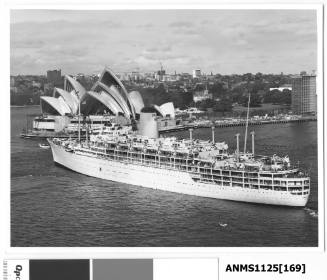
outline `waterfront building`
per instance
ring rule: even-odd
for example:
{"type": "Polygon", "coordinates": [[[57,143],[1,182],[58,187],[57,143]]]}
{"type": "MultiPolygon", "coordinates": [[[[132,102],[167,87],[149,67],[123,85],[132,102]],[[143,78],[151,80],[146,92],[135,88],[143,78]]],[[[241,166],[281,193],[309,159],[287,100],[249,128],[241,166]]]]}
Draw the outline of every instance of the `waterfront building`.
{"type": "Polygon", "coordinates": [[[293,113],[300,114],[311,114],[317,112],[317,107],[316,84],[316,75],[309,75],[302,71],[300,76],[293,78],[292,83],[292,109],[293,113]]]}
{"type": "Polygon", "coordinates": [[[159,133],[165,131],[169,131],[171,129],[176,129],[176,125],[177,123],[175,118],[168,117],[164,117],[162,118],[158,118],[157,121],[158,127],[158,131],[159,133]]]}
{"type": "Polygon", "coordinates": [[[166,76],[166,72],[161,66],[161,69],[156,72],[155,75],[155,80],[159,81],[163,81],[165,74],[166,76]]]}
{"type": "Polygon", "coordinates": [[[200,69],[197,69],[193,70],[193,76],[192,74],[193,78],[197,78],[201,77],[201,70],[200,69]]]}
{"type": "Polygon", "coordinates": [[[285,90],[290,90],[291,92],[292,88],[292,85],[290,84],[286,84],[278,87],[269,88],[269,91],[277,90],[281,92],[283,92],[285,90]]]}
{"type": "Polygon", "coordinates": [[[48,70],[47,73],[47,79],[48,83],[52,83],[53,85],[57,86],[61,84],[61,69],[57,70],[48,70]]]}
{"type": "Polygon", "coordinates": [[[195,103],[198,102],[209,99],[212,99],[213,97],[212,93],[209,93],[207,86],[208,85],[204,86],[202,83],[198,83],[195,88],[193,96],[193,100],[195,103]]]}
{"type": "Polygon", "coordinates": [[[212,99],[213,97],[213,96],[206,88],[205,90],[199,91],[194,92],[193,96],[193,100],[195,103],[198,102],[209,99],[212,99]]]}

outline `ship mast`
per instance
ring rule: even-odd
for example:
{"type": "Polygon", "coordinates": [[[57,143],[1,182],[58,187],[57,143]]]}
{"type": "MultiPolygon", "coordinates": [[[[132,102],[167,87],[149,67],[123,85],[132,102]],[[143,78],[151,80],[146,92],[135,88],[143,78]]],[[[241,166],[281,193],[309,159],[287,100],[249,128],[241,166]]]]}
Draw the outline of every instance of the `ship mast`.
{"type": "Polygon", "coordinates": [[[251,132],[250,133],[252,137],[252,152],[254,158],[255,149],[254,138],[255,132],[253,131],[251,132]]]}
{"type": "Polygon", "coordinates": [[[192,136],[193,128],[190,128],[189,130],[190,138],[191,142],[193,140],[193,136],[192,138],[193,134],[192,136]]]}
{"type": "Polygon", "coordinates": [[[212,131],[212,143],[215,144],[215,126],[213,126],[211,127],[212,131]]]}
{"type": "Polygon", "coordinates": [[[86,143],[88,143],[88,130],[89,128],[87,118],[85,118],[85,127],[86,139],[86,143]]]}
{"type": "Polygon", "coordinates": [[[246,126],[245,134],[244,149],[244,155],[246,152],[247,141],[248,127],[249,114],[250,102],[251,96],[249,92],[248,105],[247,111],[246,126]]]}
{"type": "Polygon", "coordinates": [[[240,152],[239,145],[239,138],[240,134],[238,133],[234,136],[236,136],[237,145],[236,152],[237,157],[237,161],[239,161],[239,156],[240,152]]]}
{"type": "Polygon", "coordinates": [[[81,137],[80,128],[80,99],[78,93],[78,91],[76,91],[76,93],[78,97],[78,142],[80,142],[80,135],[81,137]]]}

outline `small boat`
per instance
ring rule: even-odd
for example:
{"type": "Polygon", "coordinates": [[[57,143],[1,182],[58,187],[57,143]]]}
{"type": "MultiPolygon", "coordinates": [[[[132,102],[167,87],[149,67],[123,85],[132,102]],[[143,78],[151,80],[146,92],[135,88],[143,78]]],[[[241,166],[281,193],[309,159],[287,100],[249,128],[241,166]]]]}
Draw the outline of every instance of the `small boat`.
{"type": "Polygon", "coordinates": [[[22,133],[20,135],[21,138],[30,139],[31,138],[28,134],[22,133]]]}
{"type": "Polygon", "coordinates": [[[219,223],[219,226],[224,227],[228,226],[227,225],[226,223],[219,223]]]}
{"type": "Polygon", "coordinates": [[[41,143],[39,143],[39,147],[42,149],[49,149],[50,147],[50,145],[41,143]]]}

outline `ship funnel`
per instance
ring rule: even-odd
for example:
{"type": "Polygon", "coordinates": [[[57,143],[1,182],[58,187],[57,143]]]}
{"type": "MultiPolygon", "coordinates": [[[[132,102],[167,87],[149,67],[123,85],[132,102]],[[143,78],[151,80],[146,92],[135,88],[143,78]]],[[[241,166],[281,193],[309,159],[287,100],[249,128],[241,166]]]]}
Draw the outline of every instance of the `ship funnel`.
{"type": "Polygon", "coordinates": [[[192,136],[193,128],[190,128],[189,130],[190,136],[190,140],[192,140],[192,136]]]}
{"type": "Polygon", "coordinates": [[[254,140],[255,132],[253,131],[250,133],[252,137],[252,153],[254,157],[255,149],[254,144],[254,140]]]}
{"type": "Polygon", "coordinates": [[[138,131],[140,135],[146,136],[150,138],[158,138],[159,136],[158,125],[157,121],[157,117],[156,113],[150,112],[143,112],[141,111],[140,115],[140,119],[138,125],[138,131]]]}
{"type": "Polygon", "coordinates": [[[215,126],[212,126],[211,130],[212,128],[212,142],[215,143],[215,126]]]}

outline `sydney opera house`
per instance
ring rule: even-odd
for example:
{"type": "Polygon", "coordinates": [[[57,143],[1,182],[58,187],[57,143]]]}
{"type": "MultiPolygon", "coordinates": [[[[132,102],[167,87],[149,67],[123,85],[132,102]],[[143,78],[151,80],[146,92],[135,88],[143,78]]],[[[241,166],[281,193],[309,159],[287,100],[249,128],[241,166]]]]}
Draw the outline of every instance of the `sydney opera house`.
{"type": "MultiPolygon", "coordinates": [[[[78,115],[86,116],[98,120],[105,116],[112,119],[119,117],[129,123],[133,120],[139,120],[145,108],[141,94],[136,91],[128,92],[122,83],[114,73],[109,68],[105,68],[102,72],[97,82],[92,87],[88,92],[79,82],[70,76],[65,75],[64,80],[64,88],[54,88],[53,96],[41,96],[41,108],[42,116],[35,119],[33,123],[33,129],[40,130],[53,131],[57,132],[66,128],[75,118],[75,123],[78,115]]],[[[175,116],[173,103],[167,103],[160,106],[154,105],[151,107],[156,116],[164,118],[169,116],[173,120],[175,116]]]]}
{"type": "Polygon", "coordinates": [[[125,87],[110,69],[106,68],[103,71],[98,81],[95,83],[90,91],[86,91],[84,87],[77,81],[73,78],[67,75],[64,78],[64,89],[56,88],[55,87],[53,96],[41,96],[41,109],[43,114],[64,116],[67,115],[78,115],[79,105],[82,115],[108,114],[113,115],[123,115],[127,118],[135,118],[135,109],[132,100],[137,103],[136,108],[142,102],[141,107],[143,102],[139,94],[131,93],[131,99],[125,87]]]}

